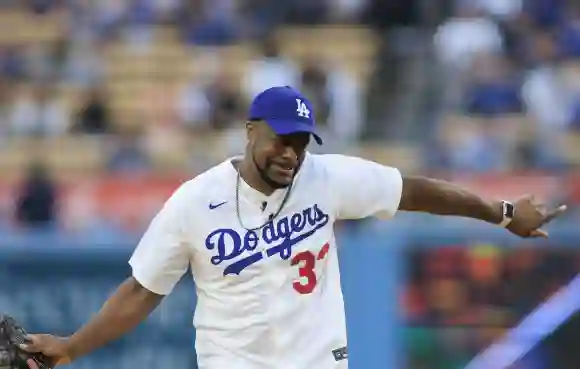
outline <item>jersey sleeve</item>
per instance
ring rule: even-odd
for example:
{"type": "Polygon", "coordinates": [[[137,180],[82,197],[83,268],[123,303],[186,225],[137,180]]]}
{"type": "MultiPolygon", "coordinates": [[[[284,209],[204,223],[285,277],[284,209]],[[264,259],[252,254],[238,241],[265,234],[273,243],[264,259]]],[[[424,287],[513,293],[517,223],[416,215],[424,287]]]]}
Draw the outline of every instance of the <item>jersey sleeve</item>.
{"type": "Polygon", "coordinates": [[[188,203],[188,188],[186,183],[175,191],[152,221],[143,236],[129,261],[133,277],[144,287],[157,294],[164,295],[169,294],[177,283],[187,271],[190,260],[190,253],[184,229],[186,221],[186,207],[188,203]]]}
{"type": "Polygon", "coordinates": [[[403,183],[400,171],[396,168],[382,165],[378,163],[355,157],[340,155],[333,155],[327,163],[330,183],[333,193],[337,219],[359,219],[374,216],[388,219],[393,217],[398,209],[401,200],[403,183]]]}

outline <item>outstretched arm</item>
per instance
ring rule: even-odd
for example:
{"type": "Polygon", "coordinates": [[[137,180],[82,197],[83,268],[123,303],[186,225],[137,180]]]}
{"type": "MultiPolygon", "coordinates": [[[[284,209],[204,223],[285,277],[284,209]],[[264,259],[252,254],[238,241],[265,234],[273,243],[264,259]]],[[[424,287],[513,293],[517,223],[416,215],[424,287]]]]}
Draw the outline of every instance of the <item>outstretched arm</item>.
{"type": "MultiPolygon", "coordinates": [[[[503,219],[502,201],[484,199],[476,194],[453,183],[435,179],[417,176],[403,176],[403,182],[401,200],[399,206],[399,210],[423,212],[440,215],[451,215],[479,219],[494,224],[499,224],[503,219]]],[[[545,205],[535,202],[534,196],[525,196],[515,201],[515,213],[512,221],[506,229],[521,237],[546,237],[547,233],[540,228],[566,210],[565,204],[551,211],[547,211],[545,205]]]]}
{"type": "Polygon", "coordinates": [[[494,224],[498,224],[502,221],[503,217],[500,201],[495,201],[484,199],[472,192],[455,184],[440,180],[430,178],[415,176],[403,176],[403,182],[402,193],[399,210],[423,212],[439,215],[449,215],[467,217],[482,220],[494,224]]]}

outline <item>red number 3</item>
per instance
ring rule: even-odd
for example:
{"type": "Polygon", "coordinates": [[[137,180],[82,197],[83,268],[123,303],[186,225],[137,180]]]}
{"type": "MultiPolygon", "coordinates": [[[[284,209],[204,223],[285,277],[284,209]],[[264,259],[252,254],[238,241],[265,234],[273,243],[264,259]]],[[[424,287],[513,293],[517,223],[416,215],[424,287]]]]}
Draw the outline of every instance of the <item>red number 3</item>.
{"type": "Polygon", "coordinates": [[[292,258],[291,263],[292,266],[300,264],[298,271],[301,279],[293,282],[293,287],[299,294],[308,294],[312,293],[317,283],[317,277],[315,271],[316,262],[324,259],[328,253],[330,245],[327,242],[321,249],[316,257],[311,251],[306,251],[299,253],[292,258]],[[302,279],[306,280],[303,284],[302,279]]]}

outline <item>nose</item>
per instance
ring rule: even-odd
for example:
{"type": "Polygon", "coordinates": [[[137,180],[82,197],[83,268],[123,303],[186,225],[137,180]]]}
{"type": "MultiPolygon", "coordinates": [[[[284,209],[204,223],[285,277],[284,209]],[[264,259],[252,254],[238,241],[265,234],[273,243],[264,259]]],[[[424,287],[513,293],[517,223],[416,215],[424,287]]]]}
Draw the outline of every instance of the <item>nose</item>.
{"type": "Polygon", "coordinates": [[[281,156],[284,160],[290,160],[293,162],[295,162],[298,158],[298,156],[295,150],[292,146],[288,145],[286,145],[283,150],[281,156]]]}

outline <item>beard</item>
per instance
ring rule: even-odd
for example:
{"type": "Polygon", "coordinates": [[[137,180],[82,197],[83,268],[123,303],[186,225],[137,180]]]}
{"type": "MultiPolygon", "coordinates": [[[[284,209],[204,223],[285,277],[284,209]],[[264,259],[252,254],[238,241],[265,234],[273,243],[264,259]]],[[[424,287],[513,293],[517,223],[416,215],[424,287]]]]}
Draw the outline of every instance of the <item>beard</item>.
{"type": "Polygon", "coordinates": [[[252,152],[252,159],[260,177],[267,185],[273,189],[281,189],[289,187],[291,183],[281,183],[271,178],[268,173],[273,163],[271,159],[266,159],[266,162],[263,168],[259,165],[255,158],[255,156],[252,152]]]}

